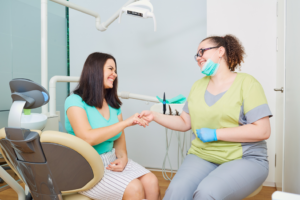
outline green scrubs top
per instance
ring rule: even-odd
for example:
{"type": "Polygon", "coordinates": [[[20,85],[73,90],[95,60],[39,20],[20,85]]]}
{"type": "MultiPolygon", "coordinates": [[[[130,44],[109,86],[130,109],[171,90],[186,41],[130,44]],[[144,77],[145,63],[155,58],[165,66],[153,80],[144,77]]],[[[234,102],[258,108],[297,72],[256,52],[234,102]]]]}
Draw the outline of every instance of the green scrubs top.
{"type": "MultiPolygon", "coordinates": [[[[67,98],[65,102],[65,128],[68,133],[76,136],[71,125],[69,120],[67,116],[67,112],[68,108],[74,106],[82,108],[86,111],[87,117],[90,124],[93,129],[109,126],[119,122],[118,117],[121,113],[121,108],[117,109],[113,108],[109,106],[110,116],[108,120],[104,118],[96,108],[97,107],[87,105],[82,99],[79,95],[73,94],[68,97],[67,98]]],[[[99,144],[93,146],[96,151],[100,154],[102,154],[111,151],[113,147],[114,141],[118,139],[121,136],[122,132],[119,133],[119,134],[99,144]]]]}
{"type": "MultiPolygon", "coordinates": [[[[242,73],[238,73],[232,85],[221,97],[217,102],[210,106],[205,101],[205,94],[210,80],[210,76],[207,76],[194,83],[188,98],[188,108],[191,119],[191,123],[193,132],[196,133],[196,129],[207,128],[216,129],[236,127],[241,125],[240,121],[241,111],[244,116],[255,116],[251,113],[259,108],[268,107],[266,98],[262,87],[256,79],[250,75],[242,73]]],[[[220,164],[233,160],[242,158],[246,148],[243,149],[244,143],[219,141],[204,143],[197,137],[192,141],[192,145],[188,153],[190,154],[194,154],[208,161],[215,163],[220,164]]]]}

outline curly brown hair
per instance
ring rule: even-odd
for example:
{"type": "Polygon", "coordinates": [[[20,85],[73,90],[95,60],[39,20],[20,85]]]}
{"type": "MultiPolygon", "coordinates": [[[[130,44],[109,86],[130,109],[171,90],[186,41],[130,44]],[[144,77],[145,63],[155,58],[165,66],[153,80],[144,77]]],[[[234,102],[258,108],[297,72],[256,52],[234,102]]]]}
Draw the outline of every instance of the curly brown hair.
{"type": "Polygon", "coordinates": [[[241,66],[241,63],[244,62],[244,57],[245,53],[244,48],[239,40],[233,35],[228,34],[223,37],[217,36],[211,36],[206,38],[202,40],[202,42],[208,40],[213,43],[217,46],[223,46],[225,49],[225,54],[226,54],[225,58],[230,70],[231,71],[235,71],[235,70],[237,67],[237,65],[241,66]]]}

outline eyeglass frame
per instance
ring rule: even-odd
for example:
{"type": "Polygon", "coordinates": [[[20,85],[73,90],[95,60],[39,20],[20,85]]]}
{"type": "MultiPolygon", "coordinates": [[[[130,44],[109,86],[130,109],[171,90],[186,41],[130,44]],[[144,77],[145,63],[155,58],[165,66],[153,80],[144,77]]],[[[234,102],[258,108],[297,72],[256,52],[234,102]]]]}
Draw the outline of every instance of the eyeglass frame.
{"type": "Polygon", "coordinates": [[[198,53],[194,56],[194,57],[197,62],[197,57],[200,57],[201,58],[206,50],[215,49],[213,48],[218,48],[221,46],[217,46],[215,47],[211,47],[203,49],[199,49],[198,53]],[[200,56],[199,52],[202,51],[201,56],[200,56]]]}

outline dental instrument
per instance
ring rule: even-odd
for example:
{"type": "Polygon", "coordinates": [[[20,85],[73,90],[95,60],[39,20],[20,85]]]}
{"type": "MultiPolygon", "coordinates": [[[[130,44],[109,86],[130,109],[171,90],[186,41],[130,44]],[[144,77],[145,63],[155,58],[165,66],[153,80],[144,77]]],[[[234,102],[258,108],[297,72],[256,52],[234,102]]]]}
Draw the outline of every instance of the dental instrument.
{"type": "MultiPolygon", "coordinates": [[[[166,103],[165,94],[164,92],[163,101],[163,114],[165,114],[166,110],[166,103]]],[[[171,110],[170,111],[171,113],[171,110]]]]}
{"type": "Polygon", "coordinates": [[[168,105],[170,111],[170,115],[173,115],[173,113],[171,109],[171,107],[172,106],[168,105]]]}

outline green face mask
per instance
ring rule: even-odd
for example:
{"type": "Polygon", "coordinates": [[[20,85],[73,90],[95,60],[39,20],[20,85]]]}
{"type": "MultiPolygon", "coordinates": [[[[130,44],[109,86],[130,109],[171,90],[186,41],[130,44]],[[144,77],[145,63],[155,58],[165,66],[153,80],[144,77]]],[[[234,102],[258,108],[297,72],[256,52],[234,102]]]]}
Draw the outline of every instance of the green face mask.
{"type": "Polygon", "coordinates": [[[211,59],[208,59],[203,67],[202,72],[204,74],[207,76],[214,76],[216,73],[218,69],[220,64],[219,65],[221,58],[220,56],[220,59],[218,63],[214,63],[211,59]]]}

